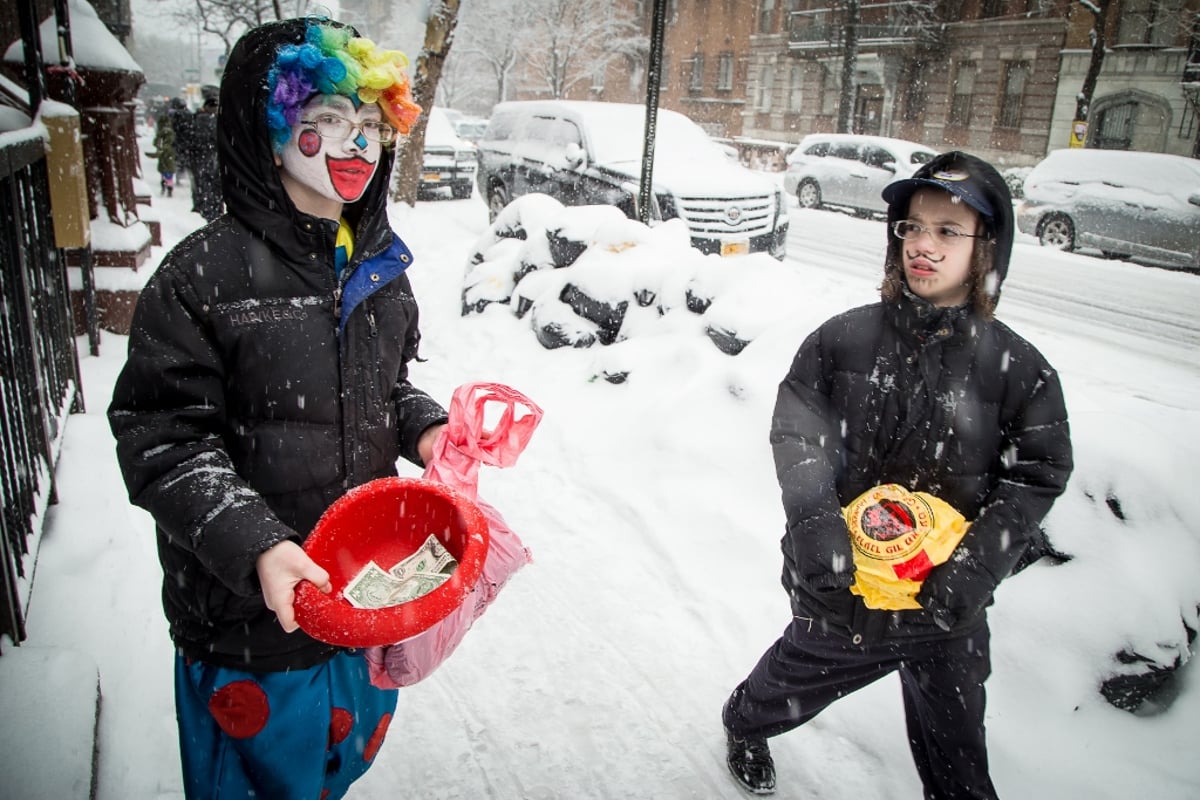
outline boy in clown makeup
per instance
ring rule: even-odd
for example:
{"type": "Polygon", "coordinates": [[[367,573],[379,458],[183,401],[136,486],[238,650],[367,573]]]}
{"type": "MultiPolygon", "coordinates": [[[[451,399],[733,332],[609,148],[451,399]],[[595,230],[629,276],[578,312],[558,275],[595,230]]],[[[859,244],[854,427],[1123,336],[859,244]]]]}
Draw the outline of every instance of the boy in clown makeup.
{"type": "Polygon", "coordinates": [[[409,383],[408,364],[419,351],[418,310],[406,272],[413,255],[390,228],[385,208],[394,141],[421,113],[411,101],[402,54],[377,48],[351,28],[329,20],[295,19],[264,25],[243,36],[228,59],[220,90],[218,148],[226,213],[181,242],[168,254],[141,294],[131,330],[128,359],[114,390],[109,417],[130,499],[154,515],[163,580],[162,599],[176,651],[175,688],[185,793],[188,798],[339,798],[365,772],[380,747],[397,703],[396,692],[372,688],[362,654],[315,641],[297,628],[293,590],[302,579],[329,591],[329,577],[299,546],[326,508],[353,487],[394,473],[398,457],[423,465],[447,414],[439,404],[409,383]]]}

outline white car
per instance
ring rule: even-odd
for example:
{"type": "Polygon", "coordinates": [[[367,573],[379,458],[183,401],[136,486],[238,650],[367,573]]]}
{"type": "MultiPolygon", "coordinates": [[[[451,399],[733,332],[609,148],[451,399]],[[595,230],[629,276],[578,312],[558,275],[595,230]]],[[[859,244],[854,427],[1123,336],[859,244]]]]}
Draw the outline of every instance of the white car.
{"type": "Polygon", "coordinates": [[[852,209],[861,213],[886,213],[887,205],[880,195],[884,187],[895,180],[910,177],[921,166],[936,156],[938,151],[917,143],[894,138],[849,134],[812,134],[804,138],[799,145],[788,157],[788,167],[784,177],[784,187],[787,193],[796,195],[801,208],[820,208],[827,205],[852,209]]]}
{"type": "Polygon", "coordinates": [[[1039,237],[1041,244],[1068,251],[1092,247],[1111,257],[1127,257],[1148,262],[1200,270],[1200,160],[1170,154],[1089,149],[1063,149],[1052,152],[1025,177],[1024,198],[1015,210],[1019,231],[1039,237]]]}
{"type": "Polygon", "coordinates": [[[442,188],[448,188],[455,199],[465,199],[470,197],[474,187],[476,167],[476,151],[475,146],[459,137],[445,110],[434,106],[430,110],[425,133],[423,163],[419,179],[418,194],[424,197],[431,196],[442,188]]]}

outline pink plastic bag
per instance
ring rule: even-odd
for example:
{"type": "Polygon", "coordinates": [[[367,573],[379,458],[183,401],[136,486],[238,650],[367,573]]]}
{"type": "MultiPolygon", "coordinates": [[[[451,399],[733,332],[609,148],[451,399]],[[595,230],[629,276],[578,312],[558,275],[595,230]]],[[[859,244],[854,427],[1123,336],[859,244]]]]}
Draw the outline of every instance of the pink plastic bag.
{"type": "Polygon", "coordinates": [[[368,648],[365,652],[372,684],[380,688],[397,688],[415,684],[432,673],[457,647],[476,619],[480,617],[514,573],[531,561],[531,555],[495,508],[477,497],[478,465],[510,467],[527,445],[542,416],[542,409],[514,388],[494,383],[474,383],[461,386],[452,395],[448,423],[435,441],[432,458],[421,477],[448,485],[474,500],[488,521],[490,541],[481,576],[471,594],[450,615],[424,632],[394,645],[368,648]],[[503,407],[498,421],[491,429],[485,428],[485,417],[498,403],[503,407]]]}

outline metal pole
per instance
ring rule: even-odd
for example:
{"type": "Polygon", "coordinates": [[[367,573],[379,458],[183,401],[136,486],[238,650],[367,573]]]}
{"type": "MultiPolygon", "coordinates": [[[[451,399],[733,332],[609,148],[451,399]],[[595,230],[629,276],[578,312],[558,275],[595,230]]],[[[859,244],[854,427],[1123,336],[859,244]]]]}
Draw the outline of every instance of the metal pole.
{"type": "Polygon", "coordinates": [[[638,203],[638,219],[645,224],[649,224],[652,195],[652,180],[658,103],[661,83],[662,54],[667,0],[654,0],[652,22],[650,58],[648,71],[644,145],[638,203]]]}
{"type": "Polygon", "coordinates": [[[855,75],[858,50],[858,27],[860,19],[860,11],[859,0],[845,0],[843,7],[845,11],[843,35],[843,45],[840,96],[837,129],[837,133],[857,133],[853,126],[854,108],[856,97],[855,75]]]}
{"type": "Polygon", "coordinates": [[[18,0],[18,9],[19,23],[24,49],[24,60],[25,76],[29,97],[30,115],[36,115],[43,99],[46,95],[46,85],[42,68],[41,40],[38,26],[35,0],[18,0]]]}

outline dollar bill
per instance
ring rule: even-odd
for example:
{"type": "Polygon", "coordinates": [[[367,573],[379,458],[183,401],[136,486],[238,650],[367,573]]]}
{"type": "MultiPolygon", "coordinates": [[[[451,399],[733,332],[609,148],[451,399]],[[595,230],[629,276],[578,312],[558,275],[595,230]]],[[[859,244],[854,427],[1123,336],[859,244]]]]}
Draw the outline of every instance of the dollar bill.
{"type": "Polygon", "coordinates": [[[405,603],[429,593],[446,581],[457,566],[457,562],[434,535],[430,535],[418,550],[387,570],[374,561],[368,562],[343,590],[344,597],[356,608],[373,609],[383,608],[405,603]]]}
{"type": "Polygon", "coordinates": [[[404,580],[418,573],[440,573],[448,575],[457,567],[457,562],[434,535],[430,534],[419,549],[409,556],[392,567],[389,571],[392,576],[400,580],[404,580]]]}

